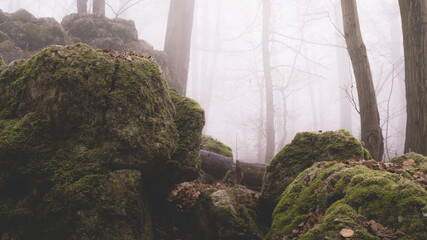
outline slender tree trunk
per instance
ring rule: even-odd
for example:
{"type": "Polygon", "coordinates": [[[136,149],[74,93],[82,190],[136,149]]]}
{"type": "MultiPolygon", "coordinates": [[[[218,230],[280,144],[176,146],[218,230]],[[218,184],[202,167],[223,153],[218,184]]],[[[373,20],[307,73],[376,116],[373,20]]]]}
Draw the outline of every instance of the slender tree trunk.
{"type": "Polygon", "coordinates": [[[77,12],[80,13],[87,13],[87,0],[77,0],[77,12]]]}
{"type": "Polygon", "coordinates": [[[259,88],[260,108],[259,114],[258,131],[258,139],[257,143],[258,157],[258,161],[260,162],[264,162],[265,160],[265,147],[264,142],[265,144],[265,135],[264,116],[264,108],[265,104],[264,91],[264,82],[260,82],[259,84],[259,88]]]}
{"type": "Polygon", "coordinates": [[[171,0],[168,19],[168,20],[164,50],[169,56],[169,62],[173,70],[177,73],[182,85],[182,90],[177,90],[185,96],[186,93],[190,55],[191,40],[193,20],[195,0],[171,0]]]}
{"type": "Polygon", "coordinates": [[[405,144],[405,152],[416,152],[420,154],[427,155],[427,0],[399,0],[402,21],[405,63],[405,81],[406,89],[407,111],[406,137],[405,144]]]}
{"type": "MultiPolygon", "coordinates": [[[[336,53],[338,68],[339,89],[340,105],[340,128],[348,130],[350,132],[352,132],[352,110],[351,112],[352,107],[345,91],[344,88],[350,86],[351,82],[351,77],[348,70],[349,68],[347,54],[344,49],[336,48],[336,53]]],[[[335,16],[337,28],[341,31],[343,31],[343,18],[341,15],[341,11],[336,11],[335,16]]],[[[345,45],[345,39],[340,35],[336,35],[336,45],[341,46],[345,45]]]]}
{"type": "MultiPolygon", "coordinates": [[[[395,124],[391,126],[391,129],[396,129],[395,132],[390,133],[393,135],[392,140],[394,148],[393,150],[398,154],[396,155],[400,155],[404,152],[405,134],[406,129],[402,127],[406,125],[406,108],[405,85],[404,68],[403,47],[401,35],[401,29],[397,28],[401,23],[400,15],[398,15],[394,12],[386,12],[391,16],[390,21],[390,27],[391,47],[390,45],[391,60],[393,64],[393,67],[396,80],[396,88],[393,92],[393,95],[395,95],[394,104],[399,111],[395,111],[397,119],[393,119],[395,124]]],[[[391,118],[395,118],[393,115],[391,118]]]]}
{"type": "MultiPolygon", "coordinates": [[[[218,70],[219,54],[221,51],[222,46],[222,42],[220,36],[221,22],[222,0],[216,0],[218,5],[218,9],[217,13],[215,17],[215,37],[213,49],[213,54],[211,63],[206,76],[204,87],[204,91],[203,98],[204,96],[205,118],[208,123],[210,118],[212,97],[214,91],[215,85],[214,83],[216,79],[218,70]]],[[[208,23],[209,25],[209,18],[208,23]]]]}
{"type": "Polygon", "coordinates": [[[381,162],[384,149],[382,130],[380,126],[380,122],[377,103],[373,83],[367,52],[361,34],[358,16],[357,5],[355,0],[341,0],[341,4],[343,15],[343,19],[346,43],[348,52],[350,56],[352,63],[357,86],[361,124],[361,130],[362,140],[374,159],[381,162]]]}
{"type": "Polygon", "coordinates": [[[273,87],[271,71],[270,56],[270,51],[269,47],[270,43],[269,38],[270,26],[271,4],[270,0],[263,0],[263,18],[262,41],[262,52],[263,60],[264,76],[266,91],[266,146],[265,163],[269,163],[273,159],[275,150],[275,140],[274,117],[273,87]]]}
{"type": "Polygon", "coordinates": [[[93,13],[96,14],[102,14],[100,15],[105,16],[105,0],[93,0],[93,13]]]}

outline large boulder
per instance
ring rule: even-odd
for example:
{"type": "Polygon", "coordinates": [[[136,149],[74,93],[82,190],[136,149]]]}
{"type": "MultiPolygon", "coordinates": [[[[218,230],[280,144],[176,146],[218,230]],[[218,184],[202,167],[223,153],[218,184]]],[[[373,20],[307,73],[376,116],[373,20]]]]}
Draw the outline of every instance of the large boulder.
{"type": "Polygon", "coordinates": [[[426,188],[427,182],[414,182],[413,178],[427,177],[418,164],[408,160],[398,164],[360,160],[356,159],[340,163],[334,162],[319,162],[302,172],[285,190],[273,214],[273,222],[267,239],[417,239],[427,239],[427,193],[426,188]],[[408,169],[418,169],[412,174],[408,169]]]}
{"type": "Polygon", "coordinates": [[[94,50],[83,43],[64,47],[58,46],[49,47],[27,60],[15,61],[7,66],[2,66],[0,74],[0,166],[0,237],[16,239],[152,239],[150,200],[167,192],[173,184],[194,179],[198,176],[200,161],[197,154],[201,140],[201,132],[204,122],[203,111],[197,103],[171,93],[156,62],[140,55],[110,51],[94,50]],[[179,146],[188,143],[190,138],[194,141],[187,149],[179,146]],[[160,185],[152,179],[166,178],[160,185]],[[185,125],[181,123],[186,114],[190,114],[185,125]],[[157,191],[148,193],[151,188],[157,191]]]}
{"type": "Polygon", "coordinates": [[[371,159],[369,153],[358,140],[353,137],[347,130],[339,130],[338,131],[318,132],[303,132],[297,134],[290,144],[286,145],[274,158],[267,167],[264,177],[264,184],[262,188],[261,199],[261,206],[266,214],[269,215],[279,201],[281,195],[286,188],[295,178],[300,173],[307,168],[311,166],[316,162],[333,160],[338,161],[343,161],[356,158],[363,159],[371,159]]]}
{"type": "Polygon", "coordinates": [[[30,13],[25,10],[21,9],[12,14],[3,13],[0,9],[0,50],[6,63],[9,63],[14,60],[29,57],[39,50],[50,45],[63,45],[69,42],[61,26],[54,18],[36,18],[30,13]]]}

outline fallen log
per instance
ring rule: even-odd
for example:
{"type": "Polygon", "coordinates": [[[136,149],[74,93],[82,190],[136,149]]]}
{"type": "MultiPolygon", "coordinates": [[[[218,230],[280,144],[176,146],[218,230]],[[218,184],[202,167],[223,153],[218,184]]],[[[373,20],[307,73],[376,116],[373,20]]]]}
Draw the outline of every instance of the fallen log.
{"type": "Polygon", "coordinates": [[[250,163],[239,161],[234,162],[231,158],[207,151],[201,150],[200,154],[202,161],[201,165],[201,169],[213,177],[217,180],[221,180],[225,177],[228,171],[230,172],[225,180],[230,183],[243,185],[251,189],[256,190],[261,190],[263,182],[263,178],[266,166],[266,164],[256,163],[250,163]]]}
{"type": "Polygon", "coordinates": [[[233,161],[230,157],[226,157],[222,155],[202,150],[200,152],[200,156],[202,161],[201,165],[201,169],[213,177],[217,180],[221,179],[226,175],[227,171],[231,169],[233,165],[233,161]]]}

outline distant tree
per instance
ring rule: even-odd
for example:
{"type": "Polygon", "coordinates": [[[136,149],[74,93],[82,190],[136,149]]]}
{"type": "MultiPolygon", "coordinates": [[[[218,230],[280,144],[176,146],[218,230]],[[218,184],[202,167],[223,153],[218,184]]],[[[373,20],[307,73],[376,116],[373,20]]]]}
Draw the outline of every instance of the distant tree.
{"type": "Polygon", "coordinates": [[[105,14],[105,0],[93,0],[93,13],[96,14],[100,14],[104,16],[105,14]]]}
{"type": "Polygon", "coordinates": [[[263,13],[262,40],[262,51],[263,63],[264,75],[266,94],[265,93],[266,99],[266,147],[265,162],[268,163],[273,159],[275,151],[275,139],[274,116],[273,88],[272,73],[270,58],[270,30],[271,8],[271,0],[263,0],[263,13]]]}
{"type": "Polygon", "coordinates": [[[80,13],[87,13],[87,1],[89,0],[77,0],[77,12],[80,13]]]}
{"type": "MultiPolygon", "coordinates": [[[[340,128],[345,129],[352,132],[352,109],[351,104],[347,96],[345,89],[351,85],[351,76],[349,72],[348,54],[345,49],[336,47],[337,64],[339,84],[340,86],[339,90],[340,102],[340,128]]],[[[343,19],[341,11],[335,10],[335,21],[337,27],[340,32],[343,28],[343,19]]],[[[336,45],[340,46],[344,46],[345,42],[343,37],[341,33],[336,35],[336,45]]]]}
{"type": "Polygon", "coordinates": [[[370,66],[365,45],[362,38],[359,21],[356,0],[341,0],[341,4],[343,15],[344,30],[347,49],[351,59],[357,86],[361,124],[361,130],[362,140],[374,159],[381,162],[384,149],[382,130],[380,126],[380,121],[377,103],[370,66]]]}
{"type": "Polygon", "coordinates": [[[416,152],[425,155],[427,155],[427,67],[427,0],[399,0],[402,21],[405,63],[405,79],[407,107],[407,120],[406,129],[405,152],[416,152]]]}
{"type": "Polygon", "coordinates": [[[194,10],[195,0],[171,0],[169,12],[167,28],[164,49],[169,58],[169,66],[177,73],[182,85],[182,90],[179,92],[185,95],[187,86],[188,72],[190,56],[190,52],[192,31],[194,10]]]}

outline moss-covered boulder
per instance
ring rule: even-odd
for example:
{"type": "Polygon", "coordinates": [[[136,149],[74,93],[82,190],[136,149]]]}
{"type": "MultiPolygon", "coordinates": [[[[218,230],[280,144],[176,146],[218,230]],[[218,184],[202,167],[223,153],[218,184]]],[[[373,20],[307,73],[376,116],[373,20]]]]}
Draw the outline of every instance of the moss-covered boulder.
{"type": "Polygon", "coordinates": [[[0,9],[0,50],[7,64],[14,60],[22,58],[28,58],[37,51],[47,46],[56,44],[59,45],[63,45],[67,43],[68,39],[61,26],[54,18],[36,18],[25,10],[21,9],[11,14],[4,13],[0,9]]]}
{"type": "Polygon", "coordinates": [[[233,158],[232,151],[232,149],[228,146],[218,140],[217,140],[210,136],[203,134],[202,137],[201,149],[207,151],[222,155],[228,157],[233,158]]]}
{"type": "Polygon", "coordinates": [[[412,160],[416,164],[422,169],[424,173],[427,173],[427,157],[423,156],[423,155],[411,152],[412,153],[407,153],[403,155],[392,159],[391,162],[396,163],[403,163],[408,161],[406,160],[412,160]]]}
{"type": "Polygon", "coordinates": [[[339,130],[334,132],[330,131],[321,133],[319,132],[303,132],[297,134],[290,144],[286,145],[274,158],[267,167],[264,177],[264,183],[261,195],[261,205],[266,214],[270,214],[278,202],[282,193],[290,183],[294,180],[297,175],[307,168],[311,166],[316,162],[333,160],[338,161],[343,161],[354,158],[367,159],[371,158],[368,152],[357,139],[355,139],[347,130],[339,130]]]}
{"type": "Polygon", "coordinates": [[[196,240],[200,239],[213,240],[255,240],[264,239],[262,234],[256,223],[257,216],[256,211],[256,193],[239,184],[232,187],[222,184],[211,185],[203,184],[195,181],[180,184],[172,191],[169,200],[174,205],[177,212],[171,224],[175,227],[175,231],[162,236],[165,239],[192,239],[196,240]]]}
{"type": "Polygon", "coordinates": [[[373,161],[355,160],[341,163],[333,162],[319,162],[302,172],[285,190],[273,214],[273,222],[267,239],[343,239],[347,237],[354,239],[427,239],[427,190],[400,174],[393,173],[402,165],[377,163],[373,161]]]}
{"type": "Polygon", "coordinates": [[[182,85],[176,74],[169,68],[168,57],[164,52],[154,50],[152,46],[143,40],[139,40],[137,30],[133,21],[118,18],[110,19],[104,16],[95,14],[71,14],[63,18],[62,25],[71,41],[75,43],[83,42],[94,48],[107,48],[119,51],[136,51],[152,57],[158,63],[165,75],[166,80],[171,88],[176,89],[179,93],[183,93],[182,85]]]}
{"type": "Polygon", "coordinates": [[[0,166],[0,237],[16,239],[151,239],[151,218],[148,200],[166,191],[170,186],[183,180],[193,180],[196,176],[201,162],[193,154],[199,150],[202,126],[204,122],[203,113],[198,104],[176,95],[172,97],[157,64],[150,59],[136,55],[110,51],[94,50],[83,43],[64,47],[58,46],[48,47],[28,60],[16,61],[8,66],[3,66],[0,73],[0,166]],[[180,148],[181,142],[194,137],[194,148],[180,148]],[[159,187],[153,186],[158,183],[151,180],[156,178],[168,179],[159,187]],[[186,124],[180,124],[184,114],[189,114],[186,124]],[[156,192],[146,192],[156,188],[156,192]]]}

